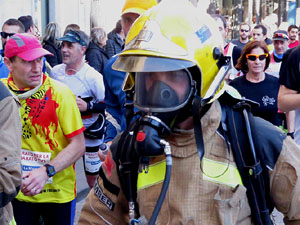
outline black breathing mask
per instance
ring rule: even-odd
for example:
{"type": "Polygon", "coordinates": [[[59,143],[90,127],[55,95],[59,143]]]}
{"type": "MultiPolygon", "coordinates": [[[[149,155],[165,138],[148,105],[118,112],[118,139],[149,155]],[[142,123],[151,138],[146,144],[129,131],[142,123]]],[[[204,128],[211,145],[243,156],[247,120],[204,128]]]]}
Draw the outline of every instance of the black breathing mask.
{"type": "MultiPolygon", "coordinates": [[[[143,156],[155,156],[163,154],[163,147],[160,142],[163,138],[164,139],[170,135],[175,125],[183,121],[190,115],[186,113],[190,111],[190,106],[187,106],[170,112],[164,112],[148,113],[142,116],[139,120],[137,134],[136,132],[135,148],[134,148],[138,155],[143,156]]],[[[172,91],[169,87],[163,90],[166,94],[166,89],[170,94],[170,98],[174,101],[178,101],[178,96],[177,98],[176,92],[172,91]]],[[[165,84],[159,84],[166,86],[165,84]]],[[[166,101],[166,106],[168,103],[166,101]]],[[[147,164],[147,159],[145,163],[147,164]]]]}
{"type": "MultiPolygon", "coordinates": [[[[135,106],[144,112],[144,117],[140,118],[140,133],[137,134],[137,145],[138,149],[142,145],[145,147],[153,147],[158,148],[158,144],[150,143],[145,142],[159,142],[157,137],[164,138],[170,134],[173,127],[176,125],[177,121],[183,121],[189,116],[188,114],[182,115],[182,111],[186,108],[190,108],[188,104],[194,93],[195,89],[194,82],[190,73],[187,69],[181,69],[183,70],[156,72],[137,72],[135,75],[135,106]],[[143,141],[139,141],[142,134],[146,136],[143,141]],[[185,117],[178,120],[178,115],[185,117]]],[[[152,152],[156,155],[158,151],[156,149],[152,152]]],[[[150,149],[147,152],[149,153],[150,149]]]]}
{"type": "Polygon", "coordinates": [[[148,92],[147,91],[146,102],[150,105],[148,106],[154,105],[157,107],[170,107],[174,106],[179,105],[179,99],[177,93],[167,84],[161,81],[158,80],[154,82],[154,83],[148,92]]]}

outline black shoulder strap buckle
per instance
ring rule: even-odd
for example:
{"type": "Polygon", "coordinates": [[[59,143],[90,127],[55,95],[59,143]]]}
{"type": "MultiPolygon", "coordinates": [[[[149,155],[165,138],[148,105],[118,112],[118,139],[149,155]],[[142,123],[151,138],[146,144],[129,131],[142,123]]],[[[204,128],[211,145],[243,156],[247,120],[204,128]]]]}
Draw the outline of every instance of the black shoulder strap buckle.
{"type": "Polygon", "coordinates": [[[126,90],[125,92],[126,96],[124,105],[125,111],[125,113],[126,123],[127,126],[128,128],[131,121],[134,116],[134,107],[133,100],[134,92],[131,88],[130,90],[126,90]]]}
{"type": "Polygon", "coordinates": [[[222,96],[220,96],[219,100],[221,103],[221,104],[229,106],[233,108],[233,109],[240,110],[247,109],[245,110],[249,111],[254,107],[258,107],[259,105],[260,104],[256,102],[245,98],[237,98],[233,96],[227,91],[226,90],[222,96]]]}
{"type": "Polygon", "coordinates": [[[246,109],[248,111],[252,110],[251,109],[251,105],[247,102],[243,100],[239,102],[234,105],[233,106],[234,109],[241,110],[246,109]]]}
{"type": "Polygon", "coordinates": [[[251,166],[245,166],[244,169],[244,173],[247,174],[247,175],[255,178],[262,173],[262,167],[260,162],[257,162],[255,165],[251,166]]]}

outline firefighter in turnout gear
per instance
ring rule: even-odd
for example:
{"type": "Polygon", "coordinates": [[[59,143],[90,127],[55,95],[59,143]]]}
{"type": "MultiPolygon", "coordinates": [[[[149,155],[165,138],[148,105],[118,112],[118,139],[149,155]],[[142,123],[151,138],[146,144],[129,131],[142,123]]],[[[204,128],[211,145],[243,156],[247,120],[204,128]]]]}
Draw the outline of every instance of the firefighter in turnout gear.
{"type": "Polygon", "coordinates": [[[134,106],[139,109],[136,118],[124,132],[115,138],[101,169],[96,184],[89,194],[83,207],[79,221],[79,225],[96,224],[189,224],[231,225],[272,224],[270,214],[275,207],[284,214],[285,224],[300,224],[300,181],[298,177],[300,170],[300,149],[292,139],[268,122],[252,116],[251,107],[257,107],[256,103],[242,98],[236,90],[226,85],[223,78],[230,69],[230,59],[222,54],[222,38],[214,21],[209,15],[199,12],[190,2],[183,0],[165,0],[140,16],[132,26],[128,34],[124,51],[119,56],[118,60],[113,64],[113,68],[128,73],[123,86],[128,98],[133,97],[134,106]]]}

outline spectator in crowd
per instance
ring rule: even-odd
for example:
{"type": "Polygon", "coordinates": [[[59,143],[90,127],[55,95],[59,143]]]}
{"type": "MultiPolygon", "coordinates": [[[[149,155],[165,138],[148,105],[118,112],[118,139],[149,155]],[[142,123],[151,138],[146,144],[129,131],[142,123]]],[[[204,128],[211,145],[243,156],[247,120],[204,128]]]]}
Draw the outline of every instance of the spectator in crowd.
{"type": "Polygon", "coordinates": [[[273,47],[272,42],[267,36],[267,29],[264,25],[260,24],[257,24],[253,29],[251,33],[252,33],[253,40],[260,41],[265,41],[265,43],[266,43],[269,50],[269,51],[273,50],[273,47]]]}
{"type": "MultiPolygon", "coordinates": [[[[103,75],[104,82],[105,86],[105,98],[106,110],[108,114],[108,119],[113,126],[113,127],[107,129],[106,138],[106,142],[111,141],[118,133],[126,128],[125,109],[125,92],[122,91],[122,84],[127,73],[118,71],[112,69],[112,64],[117,60],[117,56],[108,60],[104,68],[103,75]]],[[[122,27],[125,36],[127,35],[131,26],[134,22],[139,16],[143,12],[157,4],[156,0],[138,0],[140,1],[132,0],[126,0],[124,5],[122,9],[121,20],[122,27]]]]}
{"type": "Polygon", "coordinates": [[[272,51],[270,51],[270,63],[268,68],[265,72],[278,78],[279,78],[279,74],[280,68],[284,53],[285,53],[288,48],[288,42],[289,38],[287,32],[283,30],[278,30],[274,32],[272,40],[273,42],[274,50],[272,51]]]}
{"type": "Polygon", "coordinates": [[[298,27],[295,25],[290,25],[288,28],[289,46],[288,44],[289,49],[290,48],[293,48],[299,45],[299,41],[297,40],[298,38],[298,27]]]}
{"type": "Polygon", "coordinates": [[[1,55],[4,56],[4,53],[6,42],[10,37],[16,33],[23,33],[25,32],[25,28],[23,24],[19,21],[17,19],[11,18],[4,22],[2,26],[1,37],[2,46],[1,55]]]}
{"type": "Polygon", "coordinates": [[[251,33],[253,40],[257,41],[261,41],[265,39],[267,34],[267,31],[266,27],[261,24],[256,24],[258,25],[255,25],[251,33]]]}
{"type": "Polygon", "coordinates": [[[114,55],[121,52],[123,49],[124,45],[124,41],[125,37],[123,29],[122,30],[121,20],[118,20],[117,24],[116,22],[116,26],[108,35],[108,39],[106,45],[106,51],[109,58],[110,58],[114,55]]]}
{"type": "Polygon", "coordinates": [[[251,29],[249,24],[247,23],[241,23],[239,27],[239,39],[235,39],[231,41],[232,43],[233,44],[240,48],[242,51],[244,47],[250,40],[249,39],[250,33],[250,29],[251,29]]]}
{"type": "Polygon", "coordinates": [[[264,72],[269,66],[270,61],[270,57],[268,49],[264,41],[250,41],[244,48],[236,66],[236,68],[242,70],[245,75],[237,78],[232,81],[230,85],[237,89],[242,96],[248,99],[258,102],[261,105],[258,107],[253,107],[252,110],[253,115],[258,116],[272,123],[277,126],[281,125],[281,123],[278,114],[277,99],[279,88],[279,79],[264,72]]]}
{"type": "Polygon", "coordinates": [[[95,69],[100,73],[102,74],[103,72],[104,67],[108,59],[107,52],[106,54],[105,48],[107,37],[106,33],[103,28],[97,27],[96,27],[91,29],[90,37],[90,41],[88,47],[86,51],[86,59],[89,65],[93,67],[95,69]]]}
{"type": "Polygon", "coordinates": [[[45,58],[52,68],[53,67],[57,65],[62,63],[61,46],[60,47],[61,43],[56,40],[61,37],[60,28],[58,24],[54,22],[52,22],[46,25],[45,34],[42,38],[42,44],[43,48],[49,51],[53,55],[46,55],[45,58]]]}
{"type": "Polygon", "coordinates": [[[76,196],[76,175],[74,169],[74,163],[84,154],[84,138],[83,133],[84,129],[76,103],[75,98],[70,89],[61,83],[56,81],[42,73],[43,62],[42,57],[51,53],[44,49],[36,38],[30,34],[16,34],[7,41],[5,52],[5,62],[10,72],[8,79],[3,79],[4,84],[17,96],[21,104],[20,113],[22,124],[22,148],[21,152],[22,168],[22,183],[21,190],[18,195],[13,201],[14,216],[17,224],[30,225],[37,224],[41,216],[45,224],[68,225],[73,224],[75,212],[76,196]]]}
{"type": "Polygon", "coordinates": [[[62,34],[65,35],[66,34],[68,30],[80,30],[80,26],[77,24],[68,24],[65,29],[64,33],[62,34]]]}
{"type": "Polygon", "coordinates": [[[0,59],[0,78],[7,78],[9,73],[9,71],[4,62],[4,52],[6,43],[9,38],[16,33],[21,33],[25,32],[25,30],[24,26],[21,22],[16,19],[15,19],[12,18],[5,21],[2,27],[1,36],[1,40],[3,49],[0,52],[1,52],[0,59]]]}
{"type": "Polygon", "coordinates": [[[85,54],[88,44],[88,36],[83,31],[77,30],[68,30],[66,34],[57,40],[62,41],[62,51],[63,63],[54,67],[51,72],[51,77],[67,85],[72,91],[76,98],[77,105],[81,113],[83,124],[86,128],[85,135],[85,142],[86,150],[83,158],[86,177],[88,185],[91,187],[93,186],[101,164],[98,154],[99,147],[103,142],[105,125],[104,109],[105,111],[104,96],[104,87],[102,75],[100,74],[93,68],[85,62],[85,54]],[[95,134],[95,137],[91,138],[90,135],[91,129],[101,131],[102,127],[102,132],[95,134]]]}
{"type": "MultiPolygon", "coordinates": [[[[38,27],[34,24],[32,16],[28,15],[26,16],[22,16],[17,19],[24,25],[25,29],[25,33],[26,33],[30,34],[34,36],[39,40],[40,40],[40,33],[38,27]]],[[[43,57],[43,73],[47,74],[45,75],[49,75],[49,74],[51,70],[51,65],[46,61],[46,57],[43,57]]]]}
{"type": "MultiPolygon", "coordinates": [[[[274,32],[272,40],[273,40],[274,50],[270,52],[270,63],[268,68],[265,72],[278,78],[279,78],[279,73],[281,66],[284,54],[287,51],[288,47],[288,42],[289,38],[287,32],[284,30],[278,30],[274,32]]],[[[294,133],[294,120],[295,114],[294,110],[289,112],[283,113],[284,112],[279,112],[279,116],[281,121],[282,121],[282,127],[287,130],[287,132],[289,135],[294,133]]]]}
{"type": "Polygon", "coordinates": [[[28,15],[26,16],[22,16],[17,19],[24,25],[25,29],[25,33],[28,33],[34,35],[39,41],[40,39],[40,33],[38,27],[34,24],[32,16],[28,15]]]}
{"type": "Polygon", "coordinates": [[[22,180],[21,159],[20,155],[21,149],[21,144],[22,128],[19,113],[18,107],[20,104],[16,98],[16,97],[12,95],[2,82],[0,82],[0,153],[1,157],[0,162],[0,196],[1,194],[0,203],[0,209],[1,213],[0,218],[0,224],[5,225],[11,225],[15,224],[11,202],[18,193],[20,189],[22,180]]]}
{"type": "Polygon", "coordinates": [[[231,58],[231,69],[225,78],[227,82],[229,82],[238,76],[239,72],[240,71],[236,70],[235,66],[237,63],[237,61],[241,54],[241,49],[239,48],[231,42],[228,43],[226,42],[227,36],[228,27],[225,19],[222,15],[218,14],[213,14],[211,15],[215,20],[216,22],[220,32],[223,39],[224,47],[224,55],[232,57],[231,58]]]}

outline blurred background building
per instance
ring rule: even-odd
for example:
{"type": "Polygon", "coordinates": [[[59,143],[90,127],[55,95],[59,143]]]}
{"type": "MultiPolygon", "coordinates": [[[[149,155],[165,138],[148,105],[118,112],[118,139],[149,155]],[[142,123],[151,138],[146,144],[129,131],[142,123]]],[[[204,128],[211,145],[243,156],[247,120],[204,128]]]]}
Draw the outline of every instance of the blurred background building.
{"type": "Polygon", "coordinates": [[[46,26],[49,22],[56,22],[61,26],[62,32],[68,24],[74,23],[79,25],[83,31],[89,33],[91,27],[97,26],[101,26],[107,31],[112,30],[120,17],[122,7],[124,3],[124,0],[0,0],[1,11],[0,16],[0,20],[1,26],[9,18],[17,18],[24,15],[31,15],[39,29],[43,33],[46,26]]]}

